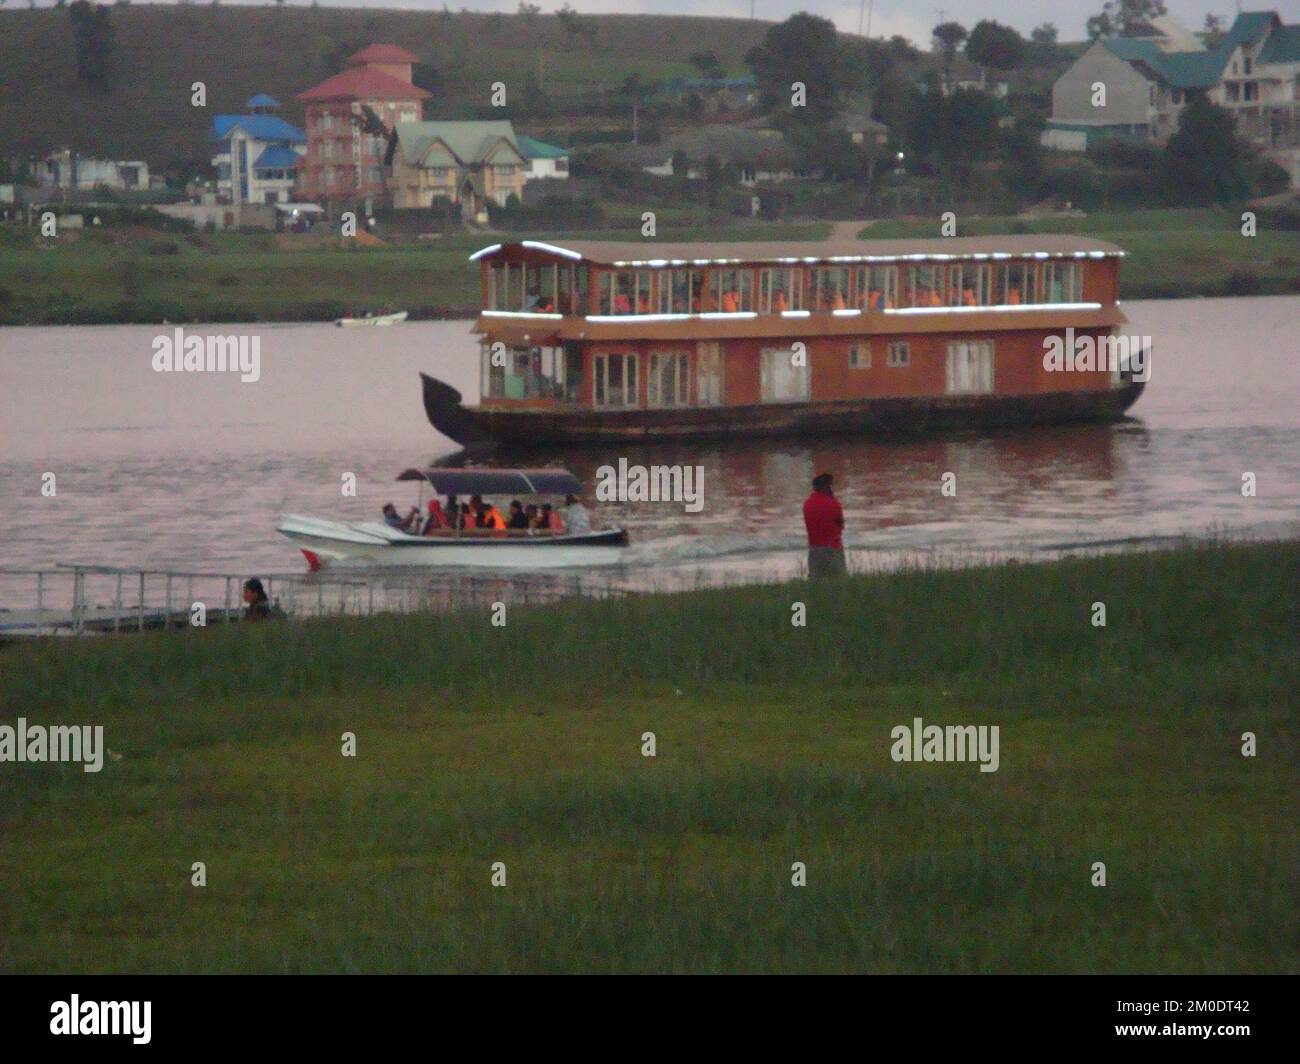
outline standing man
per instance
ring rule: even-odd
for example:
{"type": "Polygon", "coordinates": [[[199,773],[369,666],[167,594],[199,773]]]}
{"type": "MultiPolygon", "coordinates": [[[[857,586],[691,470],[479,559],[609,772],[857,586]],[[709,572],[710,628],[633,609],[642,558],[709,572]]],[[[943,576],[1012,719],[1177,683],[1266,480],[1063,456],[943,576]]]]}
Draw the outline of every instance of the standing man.
{"type": "Polygon", "coordinates": [[[803,504],[803,515],[808,538],[808,575],[812,579],[844,575],[847,571],[841,535],[844,527],[843,508],[832,492],[832,475],[824,472],[812,480],[812,492],[803,504]]]}

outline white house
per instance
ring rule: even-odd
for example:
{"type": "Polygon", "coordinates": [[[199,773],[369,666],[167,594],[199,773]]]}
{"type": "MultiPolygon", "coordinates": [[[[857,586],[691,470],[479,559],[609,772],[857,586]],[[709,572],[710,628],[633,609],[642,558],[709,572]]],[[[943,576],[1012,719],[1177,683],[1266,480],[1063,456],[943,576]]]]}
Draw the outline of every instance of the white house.
{"type": "Polygon", "coordinates": [[[247,115],[214,115],[209,136],[215,147],[212,162],[217,171],[218,192],[222,199],[231,204],[273,204],[291,202],[299,161],[306,152],[306,136],[302,131],[274,114],[280,104],[270,96],[260,93],[246,102],[247,115]]]}
{"type": "Polygon", "coordinates": [[[526,180],[533,180],[541,178],[552,178],[567,179],[569,175],[569,150],[553,146],[521,134],[516,134],[515,138],[517,146],[527,162],[525,173],[526,180]]]}
{"type": "Polygon", "coordinates": [[[38,184],[73,190],[88,190],[99,188],[122,190],[147,190],[149,186],[149,169],[144,161],[117,161],[85,157],[67,149],[45,156],[38,171],[38,184]]]}

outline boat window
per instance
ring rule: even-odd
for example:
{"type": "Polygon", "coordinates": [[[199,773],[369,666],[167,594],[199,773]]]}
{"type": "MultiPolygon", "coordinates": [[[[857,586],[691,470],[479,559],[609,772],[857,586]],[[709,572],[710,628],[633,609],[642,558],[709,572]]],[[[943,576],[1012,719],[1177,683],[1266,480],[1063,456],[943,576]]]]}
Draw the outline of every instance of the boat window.
{"type": "Polygon", "coordinates": [[[762,401],[775,403],[808,401],[810,395],[810,378],[809,365],[806,359],[796,362],[793,349],[788,348],[762,348],[760,352],[760,392],[762,401]]]}
{"type": "Polygon", "coordinates": [[[908,341],[893,341],[888,344],[886,364],[891,367],[904,367],[910,365],[910,347],[908,341]]]}
{"type": "Polygon", "coordinates": [[[703,406],[712,406],[721,405],[723,401],[723,386],[724,382],[723,361],[720,344],[716,342],[698,342],[697,347],[696,386],[696,404],[703,406]]]}
{"type": "Polygon", "coordinates": [[[657,292],[656,312],[662,314],[686,314],[691,312],[691,271],[687,270],[656,270],[657,292]]]}
{"type": "Polygon", "coordinates": [[[493,343],[485,340],[481,346],[483,361],[483,395],[488,398],[523,399],[563,399],[566,394],[566,361],[564,348],[556,346],[506,347],[499,357],[493,358],[493,343]]]}
{"type": "Polygon", "coordinates": [[[526,265],[522,267],[523,273],[521,310],[548,313],[554,312],[556,305],[556,275],[557,267],[553,264],[545,265],[526,265]]]}
{"type": "Polygon", "coordinates": [[[585,280],[586,268],[568,264],[557,267],[557,312],[567,315],[585,315],[586,311],[585,301],[578,290],[578,274],[585,280]]]}
{"type": "Polygon", "coordinates": [[[723,313],[753,312],[752,270],[742,269],[722,269],[714,272],[718,285],[718,309],[723,313]]]}
{"type": "Polygon", "coordinates": [[[849,305],[849,269],[845,267],[818,267],[813,270],[814,300],[814,308],[820,311],[827,311],[847,309],[849,305]]]}
{"type": "Polygon", "coordinates": [[[998,266],[998,298],[1002,305],[1011,306],[1029,304],[1035,302],[1032,281],[1032,267],[1025,263],[1007,263],[998,266]]]}
{"type": "Polygon", "coordinates": [[[943,267],[930,265],[910,266],[907,272],[907,291],[905,295],[906,305],[913,307],[940,307],[945,304],[943,286],[943,267]]]}
{"type": "Polygon", "coordinates": [[[601,303],[602,314],[627,315],[635,313],[636,299],[636,271],[608,271],[603,275],[601,303]]]}
{"type": "Polygon", "coordinates": [[[689,358],[685,352],[651,352],[649,358],[647,388],[647,405],[654,407],[688,406],[690,400],[689,387],[689,358]]]}
{"type": "Polygon", "coordinates": [[[850,368],[859,369],[871,369],[871,347],[869,342],[858,342],[850,345],[848,362],[850,368]]]}
{"type": "Polygon", "coordinates": [[[1082,266],[1078,263],[1056,261],[1044,263],[1042,269],[1042,294],[1041,301],[1045,303],[1063,303],[1080,302],[1082,298],[1082,266]]]}
{"type": "Polygon", "coordinates": [[[897,306],[897,288],[898,268],[894,266],[866,266],[858,268],[858,295],[855,304],[865,310],[877,310],[892,309],[897,306]]]}
{"type": "Polygon", "coordinates": [[[974,276],[973,271],[969,271],[959,264],[953,264],[948,267],[948,306],[975,306],[975,295],[973,287],[974,276]]]}
{"type": "Polygon", "coordinates": [[[524,269],[522,265],[503,262],[493,262],[489,268],[489,309],[509,311],[521,310],[524,302],[524,269]]]}
{"type": "Polygon", "coordinates": [[[984,264],[965,268],[973,274],[974,283],[972,287],[975,298],[975,305],[982,306],[992,306],[995,301],[995,295],[993,289],[993,271],[991,265],[984,264]]]}
{"type": "Polygon", "coordinates": [[[803,273],[801,269],[785,268],[772,268],[760,270],[760,293],[759,312],[766,314],[779,314],[789,310],[803,310],[803,273]]]}
{"type": "Polygon", "coordinates": [[[634,353],[597,353],[593,361],[593,405],[599,407],[612,407],[617,408],[638,406],[638,356],[634,353]]]}

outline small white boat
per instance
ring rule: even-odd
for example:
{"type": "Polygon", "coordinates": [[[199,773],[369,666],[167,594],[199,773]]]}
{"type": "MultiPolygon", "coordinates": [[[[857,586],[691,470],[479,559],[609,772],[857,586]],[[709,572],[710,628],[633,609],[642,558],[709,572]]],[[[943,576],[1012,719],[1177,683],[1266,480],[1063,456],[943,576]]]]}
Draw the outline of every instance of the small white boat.
{"type": "MultiPolygon", "coordinates": [[[[441,568],[481,568],[531,570],[616,564],[622,561],[629,537],[623,528],[599,529],[581,533],[513,530],[503,531],[441,529],[430,535],[417,535],[380,522],[351,523],[299,515],[285,515],[277,530],[296,543],[313,571],[338,565],[441,568]]],[[[570,473],[561,469],[519,470],[472,468],[468,469],[407,469],[396,480],[431,484],[435,493],[452,496],[502,496],[521,499],[581,493],[581,483],[570,473]]]]}
{"type": "Polygon", "coordinates": [[[345,317],[335,320],[334,324],[341,327],[364,326],[381,327],[394,325],[406,321],[408,317],[408,312],[402,311],[379,315],[367,315],[360,317],[345,317]]]}

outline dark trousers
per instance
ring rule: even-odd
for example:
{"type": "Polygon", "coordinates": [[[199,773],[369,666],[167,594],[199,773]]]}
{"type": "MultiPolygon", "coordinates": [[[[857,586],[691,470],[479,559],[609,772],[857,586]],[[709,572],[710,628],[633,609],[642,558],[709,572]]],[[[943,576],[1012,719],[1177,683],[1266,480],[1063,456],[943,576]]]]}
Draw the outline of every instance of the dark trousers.
{"type": "Polygon", "coordinates": [[[814,579],[836,577],[845,575],[847,571],[845,555],[842,548],[824,547],[810,547],[808,553],[808,572],[809,578],[814,579]]]}

